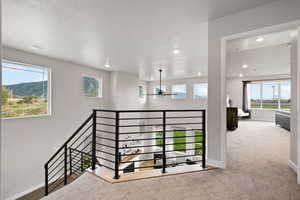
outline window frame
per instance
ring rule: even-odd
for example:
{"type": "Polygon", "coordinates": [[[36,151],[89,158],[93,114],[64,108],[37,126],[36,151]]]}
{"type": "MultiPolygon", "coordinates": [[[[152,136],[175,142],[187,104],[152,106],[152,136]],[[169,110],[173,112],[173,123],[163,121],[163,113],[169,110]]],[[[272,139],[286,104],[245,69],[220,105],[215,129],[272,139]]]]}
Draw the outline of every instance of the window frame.
{"type": "Polygon", "coordinates": [[[204,100],[208,99],[208,83],[206,82],[201,82],[197,83],[193,83],[192,85],[193,93],[192,98],[196,100],[202,100],[200,99],[204,100]],[[203,98],[203,97],[196,98],[195,95],[195,85],[207,85],[207,92],[206,97],[203,98]]]}
{"type": "Polygon", "coordinates": [[[171,89],[171,93],[175,95],[172,95],[172,99],[175,100],[180,100],[187,99],[188,95],[187,91],[188,93],[188,88],[186,83],[179,83],[175,84],[172,84],[171,89]],[[184,85],[185,87],[185,97],[181,98],[176,98],[175,92],[173,91],[173,87],[177,85],[184,85]]]}
{"type": "MultiPolygon", "coordinates": [[[[28,67],[32,67],[42,69],[46,69],[48,70],[48,74],[47,78],[48,80],[47,101],[47,114],[29,115],[25,116],[9,117],[2,117],[2,112],[1,115],[1,119],[4,120],[10,120],[34,118],[47,117],[51,117],[52,115],[52,68],[49,66],[40,65],[28,63],[21,62],[7,59],[2,59],[1,64],[1,69],[3,64],[3,63],[7,63],[11,64],[20,65],[28,67]]],[[[3,77],[3,72],[2,75],[3,77]]],[[[2,86],[2,81],[1,84],[2,86]]]]}
{"type": "MultiPolygon", "coordinates": [[[[289,108],[285,109],[281,108],[281,94],[282,82],[287,81],[289,81],[290,83],[290,96],[291,98],[291,79],[277,79],[273,80],[261,80],[251,82],[250,85],[250,87],[252,83],[255,84],[259,84],[260,94],[260,107],[258,108],[252,108],[251,105],[251,95],[250,95],[248,100],[250,109],[253,110],[270,110],[268,111],[277,110],[286,110],[291,109],[289,108]],[[269,82],[276,82],[276,84],[278,87],[278,98],[277,103],[278,107],[276,108],[263,108],[263,87],[264,83],[268,83],[269,82]]],[[[291,103],[290,106],[291,107],[291,103]]]]}
{"type": "Polygon", "coordinates": [[[84,74],[83,74],[81,79],[82,83],[82,93],[84,97],[89,98],[103,98],[103,79],[102,77],[98,77],[94,75],[84,74]],[[99,82],[98,95],[99,96],[89,96],[85,94],[84,85],[84,80],[85,76],[87,78],[92,78],[98,81],[99,82]]]}

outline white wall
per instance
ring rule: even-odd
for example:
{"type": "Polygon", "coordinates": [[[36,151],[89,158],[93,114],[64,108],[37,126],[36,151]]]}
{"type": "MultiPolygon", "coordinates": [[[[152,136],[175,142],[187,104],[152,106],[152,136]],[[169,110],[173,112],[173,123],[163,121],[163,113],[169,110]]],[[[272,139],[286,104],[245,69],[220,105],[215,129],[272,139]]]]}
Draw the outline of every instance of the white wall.
{"type": "MultiPolygon", "coordinates": [[[[148,105],[149,109],[161,109],[163,104],[165,110],[166,109],[206,109],[207,105],[207,99],[193,99],[193,84],[196,83],[207,83],[207,78],[203,78],[199,77],[197,78],[181,79],[171,80],[167,80],[163,81],[162,85],[166,85],[167,93],[172,93],[172,85],[177,84],[186,84],[187,90],[187,97],[184,99],[174,99],[173,100],[171,96],[166,96],[162,97],[154,96],[156,97],[150,96],[148,98],[148,105]]],[[[159,82],[155,81],[151,82],[149,82],[148,87],[148,93],[153,95],[154,91],[154,87],[159,86],[159,82]]]]}
{"type": "Polygon", "coordinates": [[[123,72],[112,72],[111,75],[111,98],[112,108],[120,110],[125,109],[125,110],[132,109],[142,109],[146,108],[147,104],[147,103],[146,99],[143,99],[139,98],[139,90],[138,86],[143,85],[146,89],[147,87],[147,83],[139,80],[139,76],[135,74],[123,72]]]}
{"type": "Polygon", "coordinates": [[[208,76],[209,90],[208,94],[209,98],[208,107],[208,157],[209,161],[217,163],[221,166],[225,166],[226,156],[226,71],[225,66],[226,62],[225,57],[225,51],[222,51],[221,44],[225,46],[225,42],[222,43],[222,38],[232,35],[240,33],[280,24],[300,19],[300,14],[299,10],[300,6],[300,1],[294,0],[289,1],[280,1],[255,8],[228,16],[209,22],[208,26],[209,48],[208,76]],[[223,60],[224,65],[221,64],[223,60]]]}
{"type": "Polygon", "coordinates": [[[2,174],[4,197],[8,198],[30,189],[34,189],[44,182],[44,170],[43,166],[50,157],[88,116],[92,111],[93,108],[105,108],[109,106],[110,90],[110,72],[99,70],[70,63],[46,57],[36,55],[8,48],[3,48],[3,58],[18,62],[50,67],[52,72],[51,86],[52,92],[51,100],[52,110],[52,115],[48,117],[13,119],[3,120],[2,134],[3,138],[2,143],[2,174]],[[82,89],[82,75],[91,75],[103,78],[103,98],[90,98],[83,96],[82,89]]]}

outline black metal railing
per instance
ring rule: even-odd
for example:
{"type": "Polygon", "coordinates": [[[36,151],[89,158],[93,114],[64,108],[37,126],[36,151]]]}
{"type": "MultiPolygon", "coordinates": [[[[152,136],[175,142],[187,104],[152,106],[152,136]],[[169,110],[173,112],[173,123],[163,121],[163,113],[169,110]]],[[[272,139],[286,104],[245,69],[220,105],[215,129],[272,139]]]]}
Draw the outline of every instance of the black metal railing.
{"type": "Polygon", "coordinates": [[[124,173],[153,169],[161,169],[163,173],[167,173],[168,169],[173,167],[191,165],[199,165],[199,167],[206,168],[206,114],[205,110],[93,110],[93,112],[83,124],[79,128],[50,159],[45,165],[45,192],[46,196],[50,192],[72,181],[72,176],[77,176],[83,173],[87,169],[105,168],[114,171],[114,179],[118,179],[124,173]]]}

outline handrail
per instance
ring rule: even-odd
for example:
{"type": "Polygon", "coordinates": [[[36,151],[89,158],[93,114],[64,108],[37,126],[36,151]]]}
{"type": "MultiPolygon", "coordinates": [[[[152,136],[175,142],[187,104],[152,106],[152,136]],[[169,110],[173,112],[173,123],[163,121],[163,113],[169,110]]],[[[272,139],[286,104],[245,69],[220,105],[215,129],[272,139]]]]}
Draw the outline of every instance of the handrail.
{"type": "Polygon", "coordinates": [[[89,121],[93,118],[93,114],[91,114],[84,122],[74,133],[73,135],[69,137],[69,138],[54,154],[46,163],[45,166],[46,166],[57,156],[60,151],[62,151],[65,146],[66,145],[76,136],[89,121]]]}
{"type": "Polygon", "coordinates": [[[105,110],[101,109],[94,109],[95,111],[102,112],[120,112],[124,113],[141,112],[164,112],[162,111],[171,112],[192,112],[201,111],[205,111],[205,109],[184,109],[178,110],[174,109],[160,110],[133,110],[135,109],[131,110],[111,110],[103,109],[105,110]]]}
{"type": "MultiPolygon", "coordinates": [[[[51,157],[45,164],[45,195],[49,194],[49,183],[57,173],[64,172],[61,176],[65,177],[61,183],[68,184],[68,177],[78,170],[75,166],[80,167],[81,174],[88,168],[94,171],[97,167],[104,167],[113,170],[115,179],[119,179],[121,171],[125,172],[119,165],[126,163],[139,163],[152,160],[155,162],[160,159],[162,164],[156,164],[153,166],[145,166],[141,167],[133,166],[133,170],[141,168],[162,168],[162,173],[167,173],[167,168],[181,163],[192,164],[201,164],[202,169],[206,169],[206,110],[200,109],[168,110],[109,110],[93,109],[93,112],[83,123],[51,157]],[[125,152],[125,149],[135,149],[153,147],[160,146],[159,152],[154,149],[146,149],[146,151],[139,154],[154,154],[154,159],[145,159],[137,158],[137,160],[124,162],[121,157],[133,155],[125,152]],[[123,118],[119,116],[123,113],[156,113],[162,115],[155,117],[145,117],[147,116],[123,118]],[[185,134],[174,135],[174,129],[166,128],[172,125],[189,125],[184,128],[185,134]],[[134,123],[120,124],[120,121],[133,120],[141,120],[156,119],[162,120],[157,122],[145,122],[141,124],[134,123]],[[133,130],[120,131],[121,128],[132,127],[143,127],[145,126],[159,126],[159,129],[133,130]],[[131,137],[124,139],[118,137],[122,135],[147,134],[152,137],[140,138],[131,137]],[[186,154],[173,155],[172,152],[178,151],[191,151],[186,154]],[[114,157],[111,161],[106,156],[98,155],[97,151],[114,157]],[[102,119],[114,119],[113,123],[109,123],[101,120],[102,119]],[[178,119],[187,119],[193,118],[198,120],[189,121],[175,120],[178,119]],[[114,150],[114,153],[109,153],[107,148],[114,150]],[[135,141],[129,145],[123,142],[135,141]],[[194,111],[198,115],[187,114],[194,111]],[[105,161],[112,163],[107,167],[105,161]],[[174,158],[181,158],[177,161],[173,161],[174,158]],[[58,171],[57,168],[63,163],[63,165],[58,171]],[[176,116],[176,112],[184,114],[176,116]],[[106,136],[107,132],[114,136],[106,136]],[[91,139],[87,145],[85,142],[89,139],[91,139]],[[107,111],[111,115],[105,116],[107,111]],[[106,126],[111,126],[107,131],[106,126]],[[194,132],[199,130],[201,134],[194,132]],[[157,136],[158,131],[162,134],[157,136]],[[171,149],[166,147],[172,145],[171,149]],[[49,179],[50,173],[53,176],[49,179]],[[199,129],[196,125],[200,125],[199,129]],[[87,160],[84,156],[88,156],[87,160]],[[54,164],[55,168],[51,168],[54,164]],[[101,149],[98,148],[101,144],[101,149]],[[152,133],[156,136],[150,135],[152,133]],[[88,148],[87,152],[84,151],[88,148]],[[101,159],[101,165],[99,159],[101,159]]],[[[132,169],[132,165],[127,171],[132,169]]]]}

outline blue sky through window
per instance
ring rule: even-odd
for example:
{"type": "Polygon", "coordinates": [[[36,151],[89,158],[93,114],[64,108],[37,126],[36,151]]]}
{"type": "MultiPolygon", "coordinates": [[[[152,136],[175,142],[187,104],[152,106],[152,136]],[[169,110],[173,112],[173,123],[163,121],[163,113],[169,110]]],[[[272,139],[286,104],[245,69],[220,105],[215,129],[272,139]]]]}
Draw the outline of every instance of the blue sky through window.
{"type": "Polygon", "coordinates": [[[27,66],[19,64],[3,62],[2,65],[2,84],[5,85],[11,85],[21,83],[32,82],[36,82],[48,80],[48,70],[43,68],[27,66]]]}

